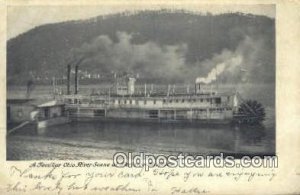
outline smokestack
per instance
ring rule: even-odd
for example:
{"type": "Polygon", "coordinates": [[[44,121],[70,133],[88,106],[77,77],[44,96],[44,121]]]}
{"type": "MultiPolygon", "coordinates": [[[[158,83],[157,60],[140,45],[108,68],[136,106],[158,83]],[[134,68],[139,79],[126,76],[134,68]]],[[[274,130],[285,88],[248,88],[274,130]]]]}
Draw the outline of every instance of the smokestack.
{"type": "Polygon", "coordinates": [[[67,66],[67,95],[70,95],[70,78],[71,70],[71,66],[69,63],[67,66]]]}
{"type": "Polygon", "coordinates": [[[78,76],[78,65],[76,65],[75,68],[75,90],[74,94],[78,94],[78,83],[79,85],[78,79],[79,81],[78,76]]]}
{"type": "Polygon", "coordinates": [[[195,94],[199,93],[201,89],[201,84],[199,83],[195,83],[195,94]]]}

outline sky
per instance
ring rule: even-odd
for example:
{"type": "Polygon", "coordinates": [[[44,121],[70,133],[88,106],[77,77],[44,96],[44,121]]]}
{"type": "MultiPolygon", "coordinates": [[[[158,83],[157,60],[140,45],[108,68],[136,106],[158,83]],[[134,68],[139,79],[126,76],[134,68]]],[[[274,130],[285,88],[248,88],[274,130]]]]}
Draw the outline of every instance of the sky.
{"type": "MultiPolygon", "coordinates": [[[[135,5],[126,6],[122,5],[82,6],[37,6],[8,6],[7,15],[7,40],[15,37],[37,26],[45,24],[62,22],[66,21],[75,20],[82,20],[92,18],[101,15],[107,15],[126,11],[133,12],[141,10],[146,10],[144,5],[135,5]]],[[[181,9],[190,11],[196,13],[205,13],[209,12],[213,14],[218,14],[222,13],[235,12],[249,13],[257,15],[264,15],[275,19],[275,5],[238,5],[234,4],[228,5],[208,5],[200,4],[181,6],[183,5],[177,6],[168,4],[170,5],[152,5],[151,7],[147,7],[147,10],[172,9],[181,9]]]]}

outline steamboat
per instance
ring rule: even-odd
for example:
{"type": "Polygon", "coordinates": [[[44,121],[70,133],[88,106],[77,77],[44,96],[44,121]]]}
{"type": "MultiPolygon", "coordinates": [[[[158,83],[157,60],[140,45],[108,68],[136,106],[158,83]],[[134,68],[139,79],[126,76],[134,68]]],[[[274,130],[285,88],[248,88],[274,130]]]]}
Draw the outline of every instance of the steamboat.
{"type": "Polygon", "coordinates": [[[227,123],[257,124],[262,122],[265,116],[265,112],[263,106],[255,100],[243,100],[237,91],[233,92],[218,92],[211,89],[204,88],[205,84],[200,82],[196,79],[195,84],[192,91],[188,86],[185,93],[175,92],[175,84],[172,88],[169,84],[167,91],[159,92],[153,89],[153,85],[144,84],[144,89],[137,91],[135,85],[137,78],[129,75],[116,80],[112,87],[110,87],[106,93],[102,94],[93,93],[88,95],[79,94],[78,87],[79,83],[78,76],[78,65],[75,66],[75,89],[72,95],[70,91],[70,78],[71,66],[68,64],[67,73],[67,94],[55,97],[65,105],[68,116],[71,120],[117,120],[151,122],[179,122],[218,123],[222,124],[227,123]]]}

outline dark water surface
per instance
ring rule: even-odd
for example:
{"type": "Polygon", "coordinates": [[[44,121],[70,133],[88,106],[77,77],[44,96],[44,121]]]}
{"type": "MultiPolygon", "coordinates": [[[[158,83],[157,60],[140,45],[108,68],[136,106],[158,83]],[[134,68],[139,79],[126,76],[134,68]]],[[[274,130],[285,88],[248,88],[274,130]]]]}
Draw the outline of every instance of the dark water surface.
{"type": "MultiPolygon", "coordinates": [[[[274,106],[275,98],[274,89],[269,87],[257,87],[257,86],[245,91],[253,97],[263,103],[266,109],[266,119],[263,126],[249,127],[241,127],[226,125],[212,125],[168,124],[138,123],[130,122],[73,122],[69,124],[51,127],[38,131],[33,128],[25,128],[7,136],[7,160],[34,160],[43,159],[47,160],[52,159],[60,160],[67,159],[112,159],[113,154],[118,151],[129,152],[142,152],[158,154],[175,154],[179,153],[200,154],[217,154],[221,152],[239,157],[244,154],[251,155],[264,155],[275,154],[275,110],[274,106]]],[[[16,95],[16,92],[22,94],[19,89],[13,92],[9,91],[8,96],[16,95]]],[[[46,95],[49,91],[46,90],[42,92],[34,92],[40,95],[46,95]]],[[[245,92],[244,97],[248,95],[245,92]]]]}
{"type": "Polygon", "coordinates": [[[9,136],[7,140],[8,148],[8,160],[29,159],[107,159],[112,158],[114,152],[118,151],[131,152],[142,152],[158,154],[173,154],[182,152],[192,154],[217,154],[221,152],[238,156],[243,154],[254,155],[275,154],[275,135],[273,130],[265,127],[241,127],[213,125],[154,124],[144,123],[139,124],[127,122],[122,122],[118,123],[114,122],[73,122],[69,124],[56,126],[41,130],[24,129],[9,136]]]}

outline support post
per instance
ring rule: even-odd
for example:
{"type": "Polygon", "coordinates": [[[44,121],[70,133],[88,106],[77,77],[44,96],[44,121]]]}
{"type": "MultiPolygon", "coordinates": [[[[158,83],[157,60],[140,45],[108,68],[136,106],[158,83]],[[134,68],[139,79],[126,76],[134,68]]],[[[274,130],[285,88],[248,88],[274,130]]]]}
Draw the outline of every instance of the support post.
{"type": "Polygon", "coordinates": [[[176,110],[174,110],[174,120],[176,120],[176,110]]]}
{"type": "Polygon", "coordinates": [[[160,116],[160,109],[158,109],[158,118],[159,122],[161,117],[160,116]]]}
{"type": "Polygon", "coordinates": [[[75,68],[75,89],[74,94],[78,94],[78,86],[79,82],[77,81],[79,81],[78,76],[78,65],[76,65],[75,68]]]}
{"type": "Polygon", "coordinates": [[[71,66],[69,63],[67,66],[67,95],[70,95],[70,78],[71,70],[71,66]]]}

